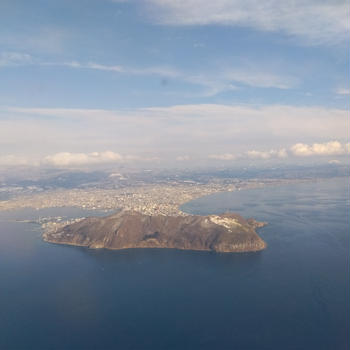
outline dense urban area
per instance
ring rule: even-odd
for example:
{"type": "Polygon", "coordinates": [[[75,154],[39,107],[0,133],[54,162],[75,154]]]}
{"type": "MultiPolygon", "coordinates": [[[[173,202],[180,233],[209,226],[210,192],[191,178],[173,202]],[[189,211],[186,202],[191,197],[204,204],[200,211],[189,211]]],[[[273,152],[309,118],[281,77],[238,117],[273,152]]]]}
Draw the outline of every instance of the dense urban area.
{"type": "MultiPolygon", "coordinates": [[[[0,210],[12,210],[24,208],[40,209],[62,207],[75,207],[95,212],[102,211],[133,210],[146,215],[184,216],[188,215],[181,211],[181,205],[194,199],[219,192],[235,191],[266,186],[274,186],[304,181],[314,181],[318,179],[325,179],[336,176],[348,176],[349,170],[347,166],[339,166],[330,165],[318,167],[299,167],[255,169],[254,167],[237,169],[193,170],[114,170],[105,171],[61,170],[54,171],[50,170],[31,171],[1,172],[0,177],[0,210]]],[[[45,226],[55,223],[62,223],[64,218],[58,217],[46,218],[42,216],[39,223],[45,226]]],[[[81,218],[73,218],[73,221],[81,218]]]]}
{"type": "Polygon", "coordinates": [[[196,198],[220,191],[231,191],[236,189],[235,184],[227,184],[223,185],[215,184],[200,185],[192,184],[171,184],[169,185],[148,185],[140,187],[128,187],[120,189],[65,189],[49,191],[28,195],[21,196],[5,201],[0,202],[0,208],[4,210],[28,207],[39,209],[52,207],[75,206],[86,209],[116,209],[135,210],[150,215],[172,215],[170,216],[185,215],[177,208],[182,204],[192,199],[196,198]]]}

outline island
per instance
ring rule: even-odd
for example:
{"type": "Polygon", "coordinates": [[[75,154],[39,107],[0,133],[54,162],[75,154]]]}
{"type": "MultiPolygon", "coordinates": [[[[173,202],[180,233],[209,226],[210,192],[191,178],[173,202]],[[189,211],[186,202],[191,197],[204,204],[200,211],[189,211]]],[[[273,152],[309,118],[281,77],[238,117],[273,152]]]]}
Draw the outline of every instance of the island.
{"type": "Polygon", "coordinates": [[[104,217],[88,217],[70,224],[52,225],[47,227],[43,233],[43,239],[47,242],[95,248],[118,249],[141,248],[169,248],[185,250],[194,250],[224,252],[251,252],[263,250],[267,245],[258,235],[255,230],[267,224],[253,219],[245,219],[238,214],[232,213],[205,216],[195,215],[177,216],[155,215],[148,215],[132,210],[122,210],[111,215],[104,217]]]}

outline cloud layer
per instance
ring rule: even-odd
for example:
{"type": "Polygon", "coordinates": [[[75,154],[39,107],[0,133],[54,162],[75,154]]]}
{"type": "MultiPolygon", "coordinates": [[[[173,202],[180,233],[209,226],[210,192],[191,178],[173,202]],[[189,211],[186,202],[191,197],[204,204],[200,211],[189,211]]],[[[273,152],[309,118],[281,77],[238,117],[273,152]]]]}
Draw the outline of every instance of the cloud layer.
{"type": "MultiPolygon", "coordinates": [[[[179,155],[200,156],[215,154],[223,155],[235,150],[235,155],[252,149],[258,151],[265,149],[279,150],[279,155],[283,156],[280,145],[296,145],[300,139],[306,144],[323,143],[332,140],[347,142],[348,138],[349,119],[347,110],[312,107],[297,107],[278,105],[255,107],[239,105],[198,104],[200,105],[177,105],[169,107],[138,108],[118,110],[94,109],[44,108],[0,107],[0,146],[3,154],[21,154],[24,148],[28,153],[44,157],[43,150],[50,154],[61,152],[62,148],[73,153],[92,153],[98,150],[117,150],[122,154],[140,155],[144,158],[157,156],[161,158],[170,156],[174,158],[179,155]],[[45,150],[41,147],[45,143],[45,150]]],[[[83,157],[95,163],[107,155],[90,156],[83,157]]],[[[249,156],[259,158],[266,158],[271,155],[252,152],[249,156]]]]}
{"type": "Polygon", "coordinates": [[[217,154],[209,155],[209,159],[224,160],[231,160],[254,159],[268,160],[269,159],[284,159],[290,157],[298,157],[321,156],[339,156],[343,155],[350,154],[350,143],[342,144],[338,141],[331,141],[323,143],[316,143],[309,145],[310,144],[299,143],[295,144],[288,149],[284,148],[277,150],[272,149],[268,151],[253,150],[247,151],[241,154],[227,153],[221,154],[217,154]]]}
{"type": "Polygon", "coordinates": [[[23,65],[28,65],[33,63],[33,59],[32,56],[26,53],[16,52],[1,52],[0,55],[0,67],[14,66],[23,65]]]}
{"type": "Polygon", "coordinates": [[[309,145],[301,143],[298,143],[291,147],[291,152],[296,156],[322,156],[339,155],[343,155],[349,152],[349,144],[342,145],[339,141],[331,141],[326,143],[314,143],[313,145],[309,145]]]}
{"type": "Polygon", "coordinates": [[[53,62],[40,60],[28,54],[19,52],[4,52],[0,54],[0,67],[26,66],[30,65],[35,66],[67,67],[71,69],[104,71],[131,76],[142,76],[140,77],[155,76],[175,80],[192,85],[196,85],[205,89],[202,95],[207,97],[216,95],[225,91],[236,90],[241,86],[259,88],[291,89],[297,86],[299,82],[298,78],[285,74],[278,74],[271,71],[267,68],[260,67],[259,69],[250,66],[230,67],[223,67],[212,72],[208,70],[204,72],[189,72],[170,66],[161,66],[133,67],[122,65],[108,65],[95,62],[81,62],[77,61],[63,62],[53,62]]]}
{"type": "Polygon", "coordinates": [[[26,156],[22,156],[10,154],[5,154],[7,155],[0,155],[0,166],[14,166],[25,165],[23,166],[30,165],[38,165],[38,163],[31,161],[26,156]]]}
{"type": "Polygon", "coordinates": [[[179,26],[208,25],[212,24],[219,25],[226,25],[252,28],[263,31],[281,31],[295,37],[300,37],[314,43],[326,43],[333,44],[334,42],[345,41],[349,33],[350,23],[348,19],[349,9],[349,3],[345,0],[328,0],[324,1],[314,0],[272,0],[268,1],[252,0],[220,0],[212,1],[190,0],[144,0],[151,10],[151,18],[158,23],[162,24],[179,26]]]}
{"type": "Polygon", "coordinates": [[[110,151],[106,151],[104,152],[78,153],[62,152],[47,156],[44,158],[43,162],[50,165],[58,167],[83,166],[88,165],[104,164],[114,163],[122,161],[123,157],[118,153],[110,151]]]}
{"type": "MultiPolygon", "coordinates": [[[[201,159],[187,155],[177,156],[160,159],[156,157],[144,157],[137,155],[124,155],[111,151],[98,152],[84,153],[61,152],[45,156],[34,161],[28,157],[15,155],[6,155],[0,156],[0,166],[12,167],[13,166],[40,166],[40,165],[58,168],[67,168],[86,167],[100,165],[116,165],[128,162],[158,162],[175,162],[188,164],[188,162],[195,163],[201,159]]],[[[250,150],[240,153],[234,153],[212,154],[206,156],[211,160],[227,161],[258,160],[271,160],[275,159],[284,160],[288,158],[317,156],[317,157],[341,156],[350,154],[350,143],[343,144],[338,141],[328,141],[330,142],[309,144],[299,143],[295,144],[289,148],[272,149],[267,151],[261,150],[250,150]]],[[[330,162],[335,163],[339,162],[337,159],[330,162]]]]}

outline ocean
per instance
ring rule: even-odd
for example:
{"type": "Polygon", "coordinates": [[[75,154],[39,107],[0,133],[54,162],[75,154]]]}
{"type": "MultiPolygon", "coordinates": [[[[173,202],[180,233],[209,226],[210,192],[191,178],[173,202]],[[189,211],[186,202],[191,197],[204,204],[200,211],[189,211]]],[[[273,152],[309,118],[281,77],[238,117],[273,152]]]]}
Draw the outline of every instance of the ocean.
{"type": "Polygon", "coordinates": [[[219,253],[154,249],[134,249],[118,251],[97,250],[46,243],[41,240],[40,226],[31,223],[14,221],[14,219],[31,219],[49,215],[84,216],[90,213],[74,208],[56,208],[36,211],[29,209],[0,213],[0,349],[179,349],[296,350],[349,349],[349,217],[349,178],[337,178],[328,180],[215,194],[195,200],[184,205],[183,210],[195,214],[212,214],[232,211],[270,223],[258,232],[268,245],[266,250],[256,253],[219,253]]]}

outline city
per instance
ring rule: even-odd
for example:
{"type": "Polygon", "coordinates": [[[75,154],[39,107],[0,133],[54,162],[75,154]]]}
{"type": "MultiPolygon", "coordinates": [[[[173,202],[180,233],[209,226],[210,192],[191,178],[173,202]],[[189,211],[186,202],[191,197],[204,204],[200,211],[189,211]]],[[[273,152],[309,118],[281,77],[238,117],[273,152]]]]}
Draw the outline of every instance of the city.
{"type": "Polygon", "coordinates": [[[174,182],[159,184],[145,184],[141,186],[130,186],[117,189],[90,188],[86,189],[62,189],[43,191],[35,193],[20,195],[8,200],[0,201],[0,210],[8,210],[28,207],[38,209],[60,207],[78,207],[91,210],[111,210],[115,209],[132,210],[148,215],[183,216],[187,215],[179,209],[181,205],[194,199],[219,192],[231,191],[254,188],[268,185],[273,186],[295,182],[305,181],[306,180],[288,179],[270,179],[248,180],[244,181],[236,179],[213,179],[204,184],[190,181],[174,182]]]}

